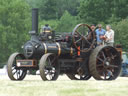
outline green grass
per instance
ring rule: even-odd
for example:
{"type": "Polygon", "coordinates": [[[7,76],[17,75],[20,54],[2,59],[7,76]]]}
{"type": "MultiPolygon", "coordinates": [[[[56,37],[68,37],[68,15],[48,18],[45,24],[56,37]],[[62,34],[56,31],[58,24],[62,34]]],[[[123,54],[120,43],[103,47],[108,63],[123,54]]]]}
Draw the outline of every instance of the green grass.
{"type": "Polygon", "coordinates": [[[45,82],[41,80],[40,76],[27,76],[27,78],[25,80],[21,81],[12,81],[7,78],[8,77],[1,76],[0,79],[0,96],[128,96],[128,77],[124,78],[118,78],[117,80],[113,81],[97,81],[93,79],[92,79],[88,81],[73,81],[69,80],[66,76],[62,76],[56,81],[50,81],[52,82],[45,81],[45,82]]]}

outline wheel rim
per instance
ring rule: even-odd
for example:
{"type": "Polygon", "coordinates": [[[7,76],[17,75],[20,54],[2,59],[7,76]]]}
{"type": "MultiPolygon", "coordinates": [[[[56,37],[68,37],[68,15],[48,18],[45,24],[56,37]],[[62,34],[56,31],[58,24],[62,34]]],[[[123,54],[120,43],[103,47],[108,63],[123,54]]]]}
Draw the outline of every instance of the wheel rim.
{"type": "Polygon", "coordinates": [[[16,53],[14,54],[12,54],[9,59],[8,64],[8,68],[7,72],[8,70],[8,75],[11,80],[23,80],[26,75],[27,71],[27,70],[22,68],[18,68],[16,65],[16,60],[20,59],[19,60],[25,59],[25,58],[22,54],[16,53]]]}
{"type": "Polygon", "coordinates": [[[95,57],[97,58],[92,58],[96,60],[92,62],[93,64],[91,65],[94,65],[90,67],[93,67],[91,68],[90,68],[92,72],[92,76],[93,75],[95,79],[102,80],[113,80],[117,78],[120,72],[121,66],[121,59],[119,55],[119,54],[115,48],[109,46],[99,49],[99,52],[97,49],[98,53],[97,51],[95,57]],[[95,67],[95,68],[94,70],[93,66],[95,67]],[[94,64],[95,63],[95,66],[94,64]]]}
{"type": "Polygon", "coordinates": [[[95,35],[93,31],[92,33],[90,26],[86,24],[78,24],[74,29],[72,33],[73,37],[73,42],[76,49],[82,52],[87,52],[91,50],[94,46],[95,40],[95,35]],[[89,30],[90,30],[91,34],[89,35],[87,35],[89,30]],[[80,50],[79,48],[80,46],[80,50]]]}

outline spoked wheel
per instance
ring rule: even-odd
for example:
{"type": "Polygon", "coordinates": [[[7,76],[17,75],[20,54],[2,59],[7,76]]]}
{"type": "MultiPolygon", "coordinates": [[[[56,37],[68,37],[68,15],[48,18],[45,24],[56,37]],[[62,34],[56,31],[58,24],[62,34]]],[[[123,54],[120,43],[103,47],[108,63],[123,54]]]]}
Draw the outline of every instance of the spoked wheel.
{"type": "Polygon", "coordinates": [[[91,75],[83,75],[81,76],[77,74],[66,74],[68,77],[69,78],[72,80],[89,80],[91,77],[91,75]]]}
{"type": "Polygon", "coordinates": [[[95,79],[100,80],[113,80],[117,78],[120,73],[121,69],[121,58],[119,54],[116,49],[110,46],[100,46],[98,47],[92,51],[92,54],[90,56],[89,63],[89,67],[91,74],[95,79]]]}
{"type": "Polygon", "coordinates": [[[55,56],[55,55],[51,53],[46,53],[48,54],[43,55],[40,61],[39,67],[40,71],[40,75],[41,77],[44,81],[48,80],[49,81],[53,80],[57,80],[57,79],[59,75],[59,70],[60,70],[59,66],[57,62],[57,56],[55,56]]]}
{"type": "Polygon", "coordinates": [[[92,31],[89,25],[85,24],[78,24],[74,29],[72,33],[73,37],[73,43],[76,49],[82,52],[87,52],[91,50],[93,47],[94,49],[95,40],[96,42],[95,36],[95,32],[92,31]]]}
{"type": "Polygon", "coordinates": [[[19,53],[15,53],[13,54],[12,54],[9,58],[7,66],[7,69],[8,75],[11,80],[23,80],[25,77],[27,73],[27,70],[23,68],[18,68],[16,64],[16,60],[20,59],[19,60],[25,59],[24,55],[19,53]]]}

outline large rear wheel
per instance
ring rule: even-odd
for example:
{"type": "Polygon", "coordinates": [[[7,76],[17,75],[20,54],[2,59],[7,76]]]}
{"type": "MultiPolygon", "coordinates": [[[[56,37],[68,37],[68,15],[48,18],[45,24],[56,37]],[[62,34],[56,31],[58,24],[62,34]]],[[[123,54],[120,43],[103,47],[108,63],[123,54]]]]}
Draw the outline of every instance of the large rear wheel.
{"type": "Polygon", "coordinates": [[[117,78],[119,76],[121,68],[121,58],[119,54],[115,48],[110,46],[99,46],[93,50],[90,56],[89,63],[89,67],[91,75],[97,80],[113,80],[117,78]]]}

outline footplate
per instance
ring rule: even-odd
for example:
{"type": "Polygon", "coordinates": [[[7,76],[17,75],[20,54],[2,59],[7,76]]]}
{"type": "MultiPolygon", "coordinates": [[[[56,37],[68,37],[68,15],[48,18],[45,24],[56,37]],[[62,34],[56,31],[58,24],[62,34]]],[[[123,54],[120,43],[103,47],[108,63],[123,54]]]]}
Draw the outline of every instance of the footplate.
{"type": "Polygon", "coordinates": [[[16,63],[17,67],[37,67],[37,60],[17,60],[16,63]]]}

